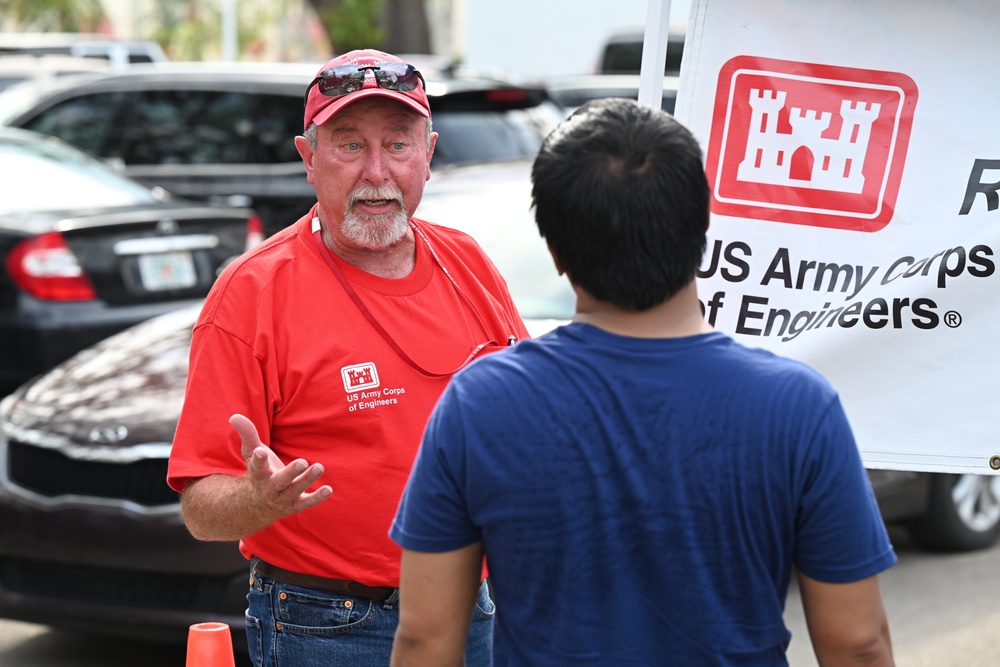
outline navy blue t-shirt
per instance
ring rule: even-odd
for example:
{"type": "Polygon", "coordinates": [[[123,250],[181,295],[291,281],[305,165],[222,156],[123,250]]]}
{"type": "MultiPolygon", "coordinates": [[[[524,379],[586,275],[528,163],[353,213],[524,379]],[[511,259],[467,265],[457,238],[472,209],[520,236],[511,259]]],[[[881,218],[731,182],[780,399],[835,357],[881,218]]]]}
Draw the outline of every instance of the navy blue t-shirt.
{"type": "Polygon", "coordinates": [[[803,364],[742,345],[720,332],[673,339],[641,339],[616,335],[576,322],[475,362],[454,377],[433,413],[390,534],[405,549],[440,553],[483,541],[496,599],[494,665],[783,665],[790,636],[782,617],[793,566],[811,578],[835,584],[871,577],[894,564],[895,557],[838,395],[824,379],[803,364]]]}

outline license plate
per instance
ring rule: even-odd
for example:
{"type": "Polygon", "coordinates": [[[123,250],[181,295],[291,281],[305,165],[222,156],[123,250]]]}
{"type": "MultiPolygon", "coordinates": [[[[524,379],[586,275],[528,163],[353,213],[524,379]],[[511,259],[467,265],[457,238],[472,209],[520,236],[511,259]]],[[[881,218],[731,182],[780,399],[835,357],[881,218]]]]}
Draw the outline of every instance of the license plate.
{"type": "Polygon", "coordinates": [[[147,291],[162,291],[166,290],[192,287],[197,284],[197,278],[192,257],[190,251],[180,251],[163,253],[138,255],[137,259],[142,285],[147,291]]]}

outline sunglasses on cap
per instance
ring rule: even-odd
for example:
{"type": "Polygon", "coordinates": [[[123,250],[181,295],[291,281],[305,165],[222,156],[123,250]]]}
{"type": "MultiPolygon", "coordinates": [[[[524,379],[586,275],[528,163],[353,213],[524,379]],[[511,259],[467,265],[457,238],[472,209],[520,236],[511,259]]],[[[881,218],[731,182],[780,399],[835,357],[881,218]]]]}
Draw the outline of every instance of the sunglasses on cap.
{"type": "Polygon", "coordinates": [[[387,90],[402,92],[411,92],[417,88],[418,82],[427,88],[421,73],[410,64],[399,62],[387,62],[374,65],[346,65],[334,67],[324,71],[311,82],[306,92],[307,98],[310,89],[315,85],[322,94],[329,97],[340,97],[363,89],[367,72],[371,71],[378,86],[387,90]]]}

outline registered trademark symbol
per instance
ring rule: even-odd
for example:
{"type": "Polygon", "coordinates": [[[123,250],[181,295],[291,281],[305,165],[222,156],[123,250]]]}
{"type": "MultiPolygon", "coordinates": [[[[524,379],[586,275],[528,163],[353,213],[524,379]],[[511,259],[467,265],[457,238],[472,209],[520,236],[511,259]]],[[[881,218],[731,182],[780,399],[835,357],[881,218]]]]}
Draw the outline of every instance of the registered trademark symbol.
{"type": "Polygon", "coordinates": [[[950,328],[958,328],[962,323],[962,317],[959,312],[953,311],[949,311],[943,315],[943,323],[950,328]]]}

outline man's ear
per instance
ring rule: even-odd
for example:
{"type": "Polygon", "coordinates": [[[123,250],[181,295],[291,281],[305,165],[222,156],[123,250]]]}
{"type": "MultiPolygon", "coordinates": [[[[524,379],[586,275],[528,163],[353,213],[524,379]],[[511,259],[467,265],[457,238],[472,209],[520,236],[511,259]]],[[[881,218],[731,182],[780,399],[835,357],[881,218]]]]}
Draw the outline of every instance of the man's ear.
{"type": "Polygon", "coordinates": [[[315,183],[313,176],[313,157],[315,152],[306,136],[299,135],[294,138],[295,145],[305,166],[307,177],[307,182],[314,185],[315,183]]]}
{"type": "Polygon", "coordinates": [[[432,159],[438,135],[435,131],[431,135],[426,156],[426,161],[427,165],[425,181],[429,180],[431,176],[430,166],[432,159]]]}

